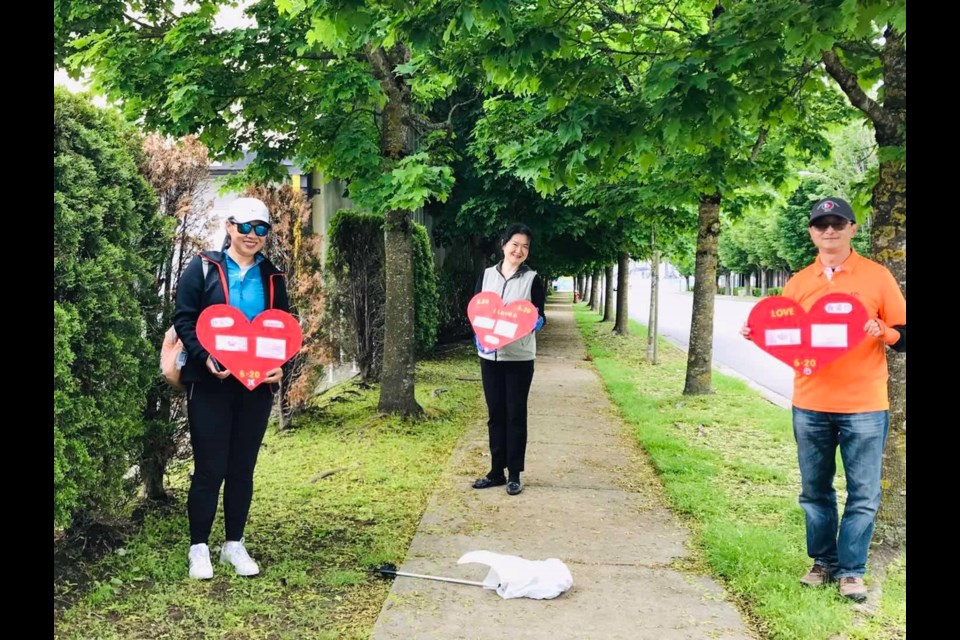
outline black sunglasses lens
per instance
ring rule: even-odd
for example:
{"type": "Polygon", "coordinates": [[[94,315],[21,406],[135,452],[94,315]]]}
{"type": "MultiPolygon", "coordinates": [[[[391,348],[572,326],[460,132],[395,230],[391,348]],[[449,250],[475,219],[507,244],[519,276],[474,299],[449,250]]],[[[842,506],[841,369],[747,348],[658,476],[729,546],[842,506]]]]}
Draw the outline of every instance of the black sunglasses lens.
{"type": "Polygon", "coordinates": [[[835,222],[831,223],[821,222],[817,222],[812,225],[819,231],[824,232],[828,227],[832,227],[836,231],[842,231],[848,226],[848,222],[844,221],[840,222],[835,222]]]}
{"type": "Polygon", "coordinates": [[[247,222],[243,223],[235,223],[239,233],[244,234],[249,234],[253,230],[257,237],[265,237],[269,232],[270,228],[268,225],[262,224],[253,225],[252,223],[247,222]]]}

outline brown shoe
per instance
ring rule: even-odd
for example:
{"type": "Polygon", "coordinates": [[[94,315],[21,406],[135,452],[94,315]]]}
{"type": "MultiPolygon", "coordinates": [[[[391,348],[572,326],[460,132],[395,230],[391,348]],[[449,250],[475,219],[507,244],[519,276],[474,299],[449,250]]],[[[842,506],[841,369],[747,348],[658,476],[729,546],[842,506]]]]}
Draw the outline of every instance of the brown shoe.
{"type": "Polygon", "coordinates": [[[864,602],[867,598],[867,589],[862,578],[849,576],[840,579],[839,591],[841,596],[859,602],[864,602]]]}
{"type": "Polygon", "coordinates": [[[810,570],[802,577],[800,579],[801,584],[813,587],[819,587],[825,585],[833,580],[832,576],[827,568],[820,564],[814,564],[810,570]]]}

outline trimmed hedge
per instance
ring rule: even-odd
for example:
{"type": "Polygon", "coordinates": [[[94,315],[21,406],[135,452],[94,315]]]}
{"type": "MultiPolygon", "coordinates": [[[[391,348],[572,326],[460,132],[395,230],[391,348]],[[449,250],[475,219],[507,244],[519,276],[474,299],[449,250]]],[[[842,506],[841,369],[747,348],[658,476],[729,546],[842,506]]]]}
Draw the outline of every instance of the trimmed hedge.
{"type": "Polygon", "coordinates": [[[157,371],[157,346],[147,343],[143,310],[149,307],[149,296],[154,298],[152,265],[148,259],[165,240],[155,194],[137,170],[142,157],[140,135],[113,111],[96,108],[85,99],[57,87],[54,96],[54,529],[68,527],[80,512],[111,512],[123,505],[130,489],[122,478],[138,458],[146,393],[157,371]]]}

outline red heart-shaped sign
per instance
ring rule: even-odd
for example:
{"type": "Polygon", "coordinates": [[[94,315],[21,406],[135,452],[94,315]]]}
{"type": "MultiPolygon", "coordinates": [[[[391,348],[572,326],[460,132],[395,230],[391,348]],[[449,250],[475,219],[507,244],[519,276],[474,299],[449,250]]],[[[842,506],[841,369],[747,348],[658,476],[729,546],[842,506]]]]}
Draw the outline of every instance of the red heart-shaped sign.
{"type": "Polygon", "coordinates": [[[529,300],[518,300],[504,305],[500,296],[493,292],[480,292],[473,297],[468,305],[467,314],[476,335],[482,345],[489,349],[499,349],[531,333],[536,325],[539,314],[535,306],[529,300]]]}
{"type": "Polygon", "coordinates": [[[766,298],[757,303],[751,311],[747,322],[754,344],[804,375],[812,375],[853,348],[866,337],[864,327],[868,319],[867,311],[859,300],[847,294],[833,293],[822,297],[807,311],[791,299],[779,296],[766,298]]]}
{"type": "Polygon", "coordinates": [[[220,364],[249,389],[253,389],[263,381],[266,372],[281,366],[296,354],[302,343],[302,331],[298,321],[289,313],[276,309],[265,310],[250,322],[238,308],[224,304],[208,306],[200,315],[197,322],[197,337],[201,344],[220,364]]]}

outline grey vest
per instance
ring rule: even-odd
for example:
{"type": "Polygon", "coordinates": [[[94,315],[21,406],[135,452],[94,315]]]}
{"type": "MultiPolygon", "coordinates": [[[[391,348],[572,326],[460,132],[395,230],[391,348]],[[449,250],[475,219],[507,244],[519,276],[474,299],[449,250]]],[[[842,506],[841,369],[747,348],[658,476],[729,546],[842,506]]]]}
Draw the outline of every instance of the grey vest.
{"type": "MultiPolygon", "coordinates": [[[[518,300],[531,300],[531,291],[534,280],[537,276],[537,272],[522,264],[509,280],[505,280],[502,274],[498,271],[497,266],[487,268],[484,272],[481,290],[494,292],[498,294],[505,304],[518,300]]],[[[478,353],[479,357],[492,361],[527,361],[534,360],[536,356],[536,331],[489,354],[478,353]]]]}

